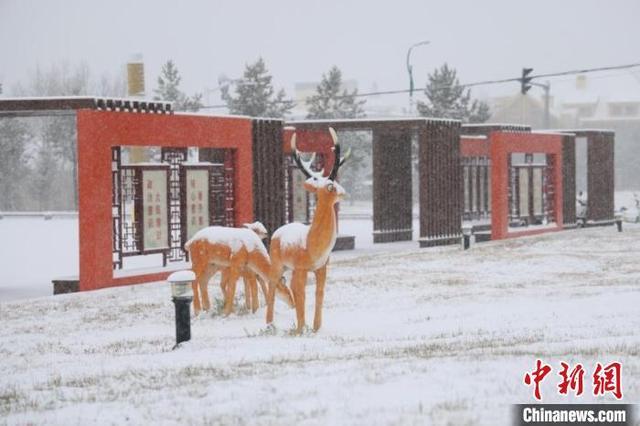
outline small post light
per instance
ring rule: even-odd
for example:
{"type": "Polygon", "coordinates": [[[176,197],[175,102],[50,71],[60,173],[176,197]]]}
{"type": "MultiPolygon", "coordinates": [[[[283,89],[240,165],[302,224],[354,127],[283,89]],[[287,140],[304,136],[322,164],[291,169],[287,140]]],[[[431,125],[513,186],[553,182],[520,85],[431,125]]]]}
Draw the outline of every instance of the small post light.
{"type": "Polygon", "coordinates": [[[192,284],[196,279],[194,271],[184,270],[172,273],[168,278],[168,281],[171,285],[172,300],[175,306],[176,342],[174,349],[182,342],[191,340],[190,319],[190,306],[193,299],[193,293],[192,284]]]}
{"type": "Polygon", "coordinates": [[[622,222],[623,218],[621,213],[617,213],[615,216],[615,221],[617,228],[618,232],[622,232],[622,222]]]}
{"type": "Polygon", "coordinates": [[[463,238],[463,249],[465,250],[469,249],[470,245],[470,240],[473,233],[473,226],[470,224],[465,224],[462,226],[463,238]]]}

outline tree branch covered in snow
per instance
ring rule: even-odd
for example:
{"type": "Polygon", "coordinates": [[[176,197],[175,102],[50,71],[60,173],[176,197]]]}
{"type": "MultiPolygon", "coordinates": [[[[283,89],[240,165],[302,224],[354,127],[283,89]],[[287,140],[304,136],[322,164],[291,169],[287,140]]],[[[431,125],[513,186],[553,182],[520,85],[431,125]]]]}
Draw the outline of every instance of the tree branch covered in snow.
{"type": "Polygon", "coordinates": [[[179,89],[181,78],[178,68],[172,60],[168,60],[162,67],[160,75],[157,80],[158,86],[154,91],[155,95],[153,99],[173,102],[174,111],[186,111],[197,112],[202,106],[202,94],[197,93],[190,97],[188,96],[179,89]]]}
{"type": "Polygon", "coordinates": [[[466,89],[459,83],[456,70],[449,67],[446,63],[428,76],[429,82],[425,88],[424,93],[427,98],[427,102],[417,101],[417,108],[420,115],[428,117],[441,118],[452,118],[461,120],[468,123],[481,123],[487,121],[490,116],[489,106],[485,102],[471,99],[470,89],[466,89]]]}
{"type": "Polygon", "coordinates": [[[263,59],[259,58],[254,64],[247,64],[243,76],[241,80],[235,84],[235,96],[230,93],[230,88],[228,85],[221,88],[221,97],[228,107],[230,114],[237,115],[245,115],[253,117],[262,117],[281,118],[288,114],[295,104],[292,100],[288,100],[283,88],[276,93],[272,83],[272,77],[267,70],[266,65],[263,59]]]}

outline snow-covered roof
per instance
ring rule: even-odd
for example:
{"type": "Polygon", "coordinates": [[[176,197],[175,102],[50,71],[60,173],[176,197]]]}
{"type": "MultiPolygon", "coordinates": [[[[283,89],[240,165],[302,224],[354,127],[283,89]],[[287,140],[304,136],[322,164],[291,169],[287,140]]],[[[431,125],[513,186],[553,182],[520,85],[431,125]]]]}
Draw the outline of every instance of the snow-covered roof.
{"type": "Polygon", "coordinates": [[[537,129],[538,130],[534,130],[530,133],[537,134],[553,135],[568,136],[575,135],[575,132],[573,131],[555,130],[537,129]]]}
{"type": "Polygon", "coordinates": [[[516,123],[504,123],[488,122],[486,123],[468,123],[463,124],[463,128],[472,128],[493,127],[530,127],[530,126],[526,124],[516,123]]]}
{"type": "Polygon", "coordinates": [[[289,121],[288,124],[292,125],[301,124],[324,123],[359,123],[375,121],[414,121],[418,122],[423,120],[422,118],[410,117],[403,118],[401,117],[388,117],[384,118],[378,118],[374,119],[368,118],[360,118],[338,119],[315,119],[305,120],[289,121]]]}
{"type": "MultiPolygon", "coordinates": [[[[615,133],[615,131],[611,129],[585,128],[578,128],[574,129],[560,129],[556,130],[557,132],[564,133],[578,133],[584,132],[605,133],[615,133]]],[[[598,121],[604,121],[602,120],[595,120],[598,121]]]]}
{"type": "Polygon", "coordinates": [[[87,109],[96,109],[119,110],[152,112],[163,113],[171,113],[173,103],[166,101],[152,100],[136,98],[118,98],[95,96],[49,96],[45,97],[22,97],[0,98],[0,112],[12,112],[14,113],[36,111],[53,111],[87,109]]]}
{"type": "MultiPolygon", "coordinates": [[[[208,111],[200,110],[198,111],[174,111],[174,115],[187,116],[202,116],[215,118],[236,119],[242,119],[246,120],[250,119],[254,119],[256,118],[245,115],[218,114],[206,112],[208,111]]],[[[274,119],[277,120],[279,119],[274,119]]]]}
{"type": "Polygon", "coordinates": [[[443,118],[421,117],[393,117],[371,118],[364,117],[366,118],[342,119],[316,119],[308,120],[288,121],[288,125],[312,124],[335,123],[364,123],[387,122],[412,122],[419,123],[427,121],[452,122],[450,123],[460,122],[460,120],[443,118]]]}
{"type": "Polygon", "coordinates": [[[116,98],[112,97],[83,95],[79,96],[37,96],[15,97],[0,97],[0,101],[41,101],[46,100],[50,101],[55,100],[115,100],[134,102],[162,103],[171,104],[174,103],[170,101],[158,100],[134,97],[120,97],[116,98]]]}

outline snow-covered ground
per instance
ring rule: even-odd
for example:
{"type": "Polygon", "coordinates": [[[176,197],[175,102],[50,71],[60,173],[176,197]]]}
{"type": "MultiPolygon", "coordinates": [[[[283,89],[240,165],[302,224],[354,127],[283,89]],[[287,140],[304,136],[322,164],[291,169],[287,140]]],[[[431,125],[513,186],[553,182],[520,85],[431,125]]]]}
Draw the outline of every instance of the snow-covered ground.
{"type": "MultiPolygon", "coordinates": [[[[510,424],[510,403],[533,402],[533,390],[523,384],[524,373],[533,370],[538,357],[555,368],[542,384],[543,403],[614,401],[612,397],[591,397],[593,364],[621,361],[624,402],[633,403],[640,399],[640,285],[640,225],[628,224],[620,234],[613,227],[584,229],[475,245],[467,253],[455,247],[418,250],[415,243],[385,244],[383,248],[333,254],[326,289],[323,329],[293,338],[294,311],[277,302],[274,333],[264,326],[264,306],[255,314],[239,313],[223,319],[217,310],[192,321],[192,341],[174,352],[173,308],[167,283],[159,283],[0,303],[0,419],[9,424],[161,424],[412,424],[491,425],[510,424]],[[579,398],[557,395],[559,361],[585,365],[585,395],[579,398]]],[[[314,286],[311,277],[307,291],[307,322],[312,320],[314,286]]],[[[210,293],[219,300],[217,285],[210,293]]]]}
{"type": "Polygon", "coordinates": [[[78,221],[77,216],[54,216],[51,220],[46,220],[42,217],[5,217],[0,220],[0,302],[4,301],[52,295],[52,278],[74,275],[78,275],[78,221]]]}
{"type": "MultiPolygon", "coordinates": [[[[48,221],[41,217],[6,217],[0,221],[0,235],[3,241],[0,245],[0,301],[7,301],[52,295],[52,278],[78,276],[78,217],[55,217],[48,221]]],[[[361,216],[357,218],[345,218],[340,220],[340,233],[356,236],[357,252],[388,250],[387,244],[373,244],[373,227],[371,219],[361,216]]],[[[141,268],[159,268],[163,261],[160,254],[130,257],[124,259],[126,270],[116,272],[125,274],[141,268]]],[[[417,218],[413,223],[414,241],[418,239],[419,225],[417,218]]],[[[417,247],[417,242],[409,242],[392,247],[417,247]]],[[[170,263],[169,267],[176,266],[170,263]]]]}
{"type": "MultiPolygon", "coordinates": [[[[50,220],[45,220],[43,216],[32,216],[24,217],[6,216],[0,220],[0,302],[44,296],[52,294],[52,279],[62,277],[78,275],[78,224],[77,217],[69,215],[55,216],[50,220]]],[[[342,202],[340,209],[340,233],[355,236],[356,254],[416,247],[419,234],[418,205],[413,206],[413,242],[389,245],[373,243],[372,203],[363,201],[342,202]]],[[[125,257],[125,274],[137,269],[158,268],[162,263],[161,255],[156,254],[145,256],[125,257]]],[[[629,208],[635,206],[634,191],[618,191],[615,195],[615,204],[617,210],[626,205],[629,208]]]]}

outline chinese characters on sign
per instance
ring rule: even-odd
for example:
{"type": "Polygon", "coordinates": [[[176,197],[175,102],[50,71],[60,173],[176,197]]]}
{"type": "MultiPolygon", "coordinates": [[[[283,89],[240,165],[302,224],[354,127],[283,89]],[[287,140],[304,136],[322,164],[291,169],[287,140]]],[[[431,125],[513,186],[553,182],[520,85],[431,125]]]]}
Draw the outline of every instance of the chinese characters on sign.
{"type": "Polygon", "coordinates": [[[168,234],[167,182],[167,169],[161,170],[142,170],[142,189],[143,215],[142,219],[143,223],[143,250],[147,251],[159,249],[165,249],[169,247],[168,234]]]}
{"type": "MultiPolygon", "coordinates": [[[[604,395],[609,392],[617,399],[622,399],[622,394],[621,375],[622,365],[618,362],[612,362],[604,366],[598,362],[595,366],[591,377],[592,381],[592,392],[594,396],[604,395]]],[[[583,365],[579,363],[572,367],[568,363],[560,362],[561,369],[558,375],[561,379],[557,387],[559,395],[566,395],[570,392],[577,396],[583,395],[585,371],[583,365]]],[[[537,359],[534,371],[526,373],[524,377],[524,384],[528,386],[534,386],[534,398],[541,401],[540,384],[547,377],[552,370],[552,367],[543,363],[540,359],[537,359]]]]}
{"type": "Polygon", "coordinates": [[[293,199],[293,221],[306,222],[307,220],[307,196],[308,192],[303,189],[302,190],[305,179],[304,175],[296,168],[292,169],[293,199]]]}
{"type": "Polygon", "coordinates": [[[185,204],[186,214],[187,240],[191,238],[197,231],[205,227],[209,226],[209,171],[201,169],[186,169],[186,206],[185,204]]]}

